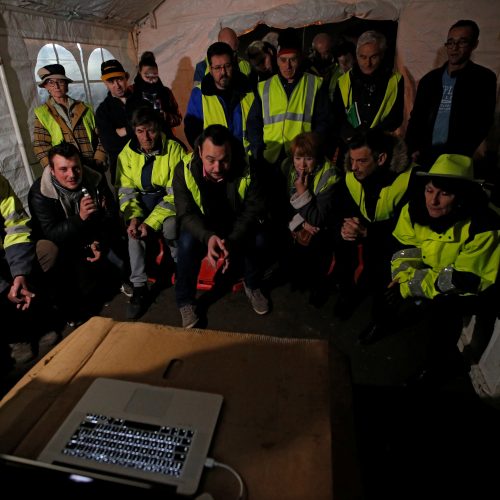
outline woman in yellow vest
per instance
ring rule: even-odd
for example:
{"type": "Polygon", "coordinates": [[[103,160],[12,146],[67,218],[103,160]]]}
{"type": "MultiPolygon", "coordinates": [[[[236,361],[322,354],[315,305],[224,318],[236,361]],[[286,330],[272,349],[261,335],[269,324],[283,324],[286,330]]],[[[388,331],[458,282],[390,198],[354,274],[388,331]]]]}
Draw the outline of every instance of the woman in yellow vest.
{"type": "Polygon", "coordinates": [[[293,286],[309,288],[311,290],[310,301],[317,305],[321,304],[326,295],[325,281],[333,256],[332,237],[327,223],[332,220],[332,188],[340,178],[336,168],[324,156],[320,137],[311,131],[296,135],[291,144],[291,157],[283,160],[282,169],[287,184],[288,214],[288,226],[293,243],[292,252],[286,252],[290,259],[287,268],[293,286]]]}
{"type": "Polygon", "coordinates": [[[426,318],[429,324],[425,330],[431,333],[425,369],[413,380],[421,382],[433,381],[451,373],[458,361],[456,346],[462,327],[462,319],[465,314],[489,314],[493,321],[499,310],[498,291],[496,285],[500,263],[500,217],[489,208],[486,195],[478,183],[474,181],[472,159],[463,155],[446,154],[439,157],[428,173],[418,172],[423,180],[408,204],[403,209],[393,234],[403,248],[394,254],[391,262],[392,280],[384,296],[383,316],[379,315],[379,322],[372,327],[370,340],[375,340],[415,319],[426,318]]]}
{"type": "Polygon", "coordinates": [[[106,154],[99,140],[96,127],[94,113],[91,107],[82,101],[76,100],[68,96],[68,84],[73,81],[66,76],[64,67],[59,64],[50,64],[38,69],[38,76],[42,79],[38,86],[46,89],[50,95],[49,99],[42,105],[35,109],[34,136],[33,147],[35,156],[43,167],[48,166],[48,152],[54,146],[66,141],[76,146],[80,152],[85,164],[98,170],[103,170],[106,160],[106,154]]]}

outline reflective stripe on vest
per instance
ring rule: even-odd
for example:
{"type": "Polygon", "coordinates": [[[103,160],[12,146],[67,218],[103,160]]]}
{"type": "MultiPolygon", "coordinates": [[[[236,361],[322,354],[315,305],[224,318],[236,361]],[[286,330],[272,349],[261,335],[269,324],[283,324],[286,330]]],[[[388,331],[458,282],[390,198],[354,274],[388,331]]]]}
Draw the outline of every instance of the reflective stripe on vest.
{"type": "MultiPolygon", "coordinates": [[[[49,133],[51,137],[51,145],[54,146],[60,143],[65,139],[61,128],[49,110],[48,105],[43,105],[36,108],[35,113],[41,124],[49,133]]],[[[95,128],[95,119],[92,110],[86,106],[86,110],[82,117],[83,124],[90,143],[92,144],[92,141],[95,128]]]]}
{"type": "MultiPolygon", "coordinates": [[[[376,126],[388,116],[397,98],[398,92],[398,84],[401,79],[401,74],[395,71],[388,80],[386,91],[377,113],[374,118],[370,126],[371,129],[376,126]]],[[[352,105],[351,70],[349,72],[341,76],[338,80],[338,84],[342,97],[346,113],[352,105]]]]}
{"type": "Polygon", "coordinates": [[[345,178],[347,187],[353,199],[360,209],[364,217],[370,222],[387,220],[392,217],[394,208],[402,199],[407,189],[412,169],[409,168],[397,176],[391,185],[383,187],[380,191],[376,206],[374,220],[370,219],[367,213],[365,202],[365,194],[362,184],[357,180],[352,172],[348,172],[345,178]]]}
{"type": "MultiPolygon", "coordinates": [[[[324,165],[314,174],[313,187],[313,194],[318,195],[322,191],[326,189],[337,182],[338,182],[339,178],[337,174],[335,169],[329,161],[325,161],[324,165]]],[[[289,189],[291,189],[296,179],[295,169],[292,163],[288,172],[289,185],[289,189]]]]}
{"type": "Polygon", "coordinates": [[[311,131],[311,125],[315,99],[318,90],[322,82],[321,78],[305,72],[288,100],[278,75],[258,84],[258,89],[262,102],[264,130],[264,141],[266,145],[264,156],[269,163],[274,163],[278,158],[282,144],[287,152],[291,142],[299,133],[311,131]]]}

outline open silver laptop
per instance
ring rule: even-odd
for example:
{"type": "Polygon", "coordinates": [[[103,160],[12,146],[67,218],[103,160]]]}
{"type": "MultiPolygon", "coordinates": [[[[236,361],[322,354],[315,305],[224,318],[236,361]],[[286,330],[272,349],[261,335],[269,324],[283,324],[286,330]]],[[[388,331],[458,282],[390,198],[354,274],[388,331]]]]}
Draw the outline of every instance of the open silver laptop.
{"type": "Polygon", "coordinates": [[[222,395],[193,391],[160,387],[99,377],[91,385],[38,457],[40,461],[83,468],[105,474],[135,478],[143,481],[173,486],[178,494],[191,495],[197,490],[223,399],[222,395]]]}

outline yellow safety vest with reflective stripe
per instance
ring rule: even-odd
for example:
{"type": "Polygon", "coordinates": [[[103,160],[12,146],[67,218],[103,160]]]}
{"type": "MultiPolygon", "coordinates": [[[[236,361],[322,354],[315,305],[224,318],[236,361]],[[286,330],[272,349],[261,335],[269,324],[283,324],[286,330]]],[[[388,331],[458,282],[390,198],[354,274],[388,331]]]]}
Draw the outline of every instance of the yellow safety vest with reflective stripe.
{"type": "Polygon", "coordinates": [[[450,278],[454,271],[472,273],[480,278],[478,291],[483,291],[496,282],[500,263],[500,230],[495,228],[470,236],[471,220],[459,221],[442,233],[434,232],[430,227],[421,225],[412,221],[409,212],[408,203],[402,210],[397,224],[393,234],[403,245],[411,247],[399,251],[394,254],[391,263],[392,277],[398,280],[402,297],[423,297],[431,299],[442,293],[442,288],[435,285],[448,274],[450,278]]]}
{"type": "Polygon", "coordinates": [[[167,217],[175,216],[174,198],[172,184],[173,176],[176,165],[187,155],[182,147],[177,141],[167,139],[162,133],[162,152],[155,157],[152,171],[151,180],[152,185],[165,189],[165,194],[161,202],[149,213],[144,213],[144,209],[141,203],[141,198],[143,189],[141,177],[146,158],[144,154],[134,151],[130,146],[130,140],[119,155],[117,163],[116,180],[120,209],[126,221],[136,218],[140,218],[155,231],[161,230],[163,223],[167,217]]]}
{"type": "MultiPolygon", "coordinates": [[[[204,129],[213,124],[220,124],[228,128],[227,121],[223,106],[216,95],[204,95],[202,92],[202,104],[204,125],[204,129]]],[[[255,98],[253,92],[248,92],[240,102],[242,124],[243,144],[246,152],[248,151],[250,145],[247,136],[247,121],[249,112],[252,104],[255,98]]],[[[201,89],[201,83],[197,87],[201,89]]]]}
{"type": "Polygon", "coordinates": [[[376,206],[374,220],[370,219],[367,213],[365,202],[365,194],[362,184],[357,180],[352,172],[346,173],[345,180],[348,189],[351,196],[360,209],[364,217],[370,222],[383,221],[391,218],[394,213],[394,209],[403,197],[407,190],[411,174],[412,168],[411,167],[406,170],[397,176],[391,185],[382,188],[379,195],[376,206]]]}
{"type": "Polygon", "coordinates": [[[311,126],[316,96],[322,82],[321,78],[308,73],[304,73],[288,99],[278,75],[275,75],[269,79],[258,84],[258,91],[262,101],[263,122],[264,126],[263,135],[265,145],[264,156],[268,162],[273,163],[277,161],[283,145],[288,153],[291,142],[299,133],[311,131],[311,126]]]}
{"type": "MultiPolygon", "coordinates": [[[[51,145],[54,146],[59,144],[64,140],[64,136],[59,124],[57,122],[46,105],[42,105],[42,106],[35,108],[35,114],[44,128],[48,131],[51,137],[51,145]]],[[[91,143],[94,136],[95,126],[95,118],[91,107],[86,105],[86,110],[82,117],[82,121],[89,141],[91,143]]]]}
{"type": "MultiPolygon", "coordinates": [[[[329,188],[340,180],[336,167],[328,161],[324,161],[326,162],[315,172],[313,182],[312,191],[315,196],[329,188]]],[[[293,166],[293,160],[286,158],[283,163],[284,167],[289,170],[283,173],[288,177],[289,189],[291,189],[296,179],[295,170],[293,166]]]]}
{"type": "Polygon", "coordinates": [[[339,78],[343,75],[342,71],[339,65],[337,63],[334,70],[331,75],[329,83],[329,91],[328,89],[330,100],[333,102],[334,95],[336,87],[337,87],[339,78]]]}
{"type": "MultiPolygon", "coordinates": [[[[384,120],[389,114],[396,101],[398,93],[398,85],[401,78],[401,74],[394,71],[388,81],[386,91],[383,99],[380,105],[379,109],[372,122],[370,128],[374,127],[384,120]]],[[[350,70],[338,79],[338,84],[346,111],[350,109],[352,104],[351,70],[350,70]]],[[[352,124],[353,126],[357,126],[357,124],[352,124]]]]}
{"type": "Polygon", "coordinates": [[[7,179],[0,175],[0,218],[3,222],[2,227],[2,231],[4,234],[4,239],[0,238],[0,249],[11,247],[16,244],[31,243],[31,229],[28,224],[30,218],[26,213],[20,201],[12,189],[7,179]]]}
{"type": "MultiPolygon", "coordinates": [[[[199,188],[193,175],[191,171],[191,164],[193,153],[190,153],[183,158],[184,168],[184,174],[186,185],[188,189],[191,193],[196,204],[199,208],[203,215],[204,213],[204,209],[202,205],[201,198],[201,194],[199,188]]],[[[251,181],[250,175],[249,174],[239,178],[237,182],[238,182],[238,194],[241,201],[243,201],[251,181]]]]}

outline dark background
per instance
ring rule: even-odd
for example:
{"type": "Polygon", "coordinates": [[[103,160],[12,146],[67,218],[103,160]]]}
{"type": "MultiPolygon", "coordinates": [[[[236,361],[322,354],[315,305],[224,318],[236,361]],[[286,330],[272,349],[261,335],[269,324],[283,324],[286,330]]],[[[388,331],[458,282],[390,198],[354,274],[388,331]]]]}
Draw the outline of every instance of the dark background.
{"type": "MultiPolygon", "coordinates": [[[[296,28],[297,35],[302,41],[303,53],[307,55],[310,51],[313,39],[316,34],[323,32],[330,34],[336,44],[344,40],[350,41],[356,44],[358,37],[364,32],[368,30],[375,30],[384,34],[387,38],[388,48],[386,55],[386,60],[394,60],[398,24],[394,21],[380,21],[366,20],[353,17],[347,20],[337,23],[332,23],[306,26],[301,28],[296,28]]],[[[271,31],[279,33],[284,30],[282,29],[271,27],[264,24],[260,24],[252,31],[239,37],[240,42],[239,51],[241,56],[245,58],[245,52],[247,47],[252,41],[259,40],[264,36],[271,31]]]]}

